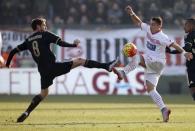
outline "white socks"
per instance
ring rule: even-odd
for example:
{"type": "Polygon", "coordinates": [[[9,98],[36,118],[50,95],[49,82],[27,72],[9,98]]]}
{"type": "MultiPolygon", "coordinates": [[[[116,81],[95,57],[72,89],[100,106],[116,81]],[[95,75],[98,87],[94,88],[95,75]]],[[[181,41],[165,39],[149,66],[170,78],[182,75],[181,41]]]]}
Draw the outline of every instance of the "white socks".
{"type": "Polygon", "coordinates": [[[166,107],[163,101],[161,96],[160,95],[156,90],[155,88],[154,90],[150,91],[149,94],[150,96],[156,104],[160,109],[161,110],[165,107],[166,107]]]}
{"type": "Polygon", "coordinates": [[[131,71],[132,71],[138,66],[139,62],[138,56],[140,55],[137,55],[133,57],[131,62],[127,64],[124,68],[125,75],[126,74],[127,74],[131,71]]]}

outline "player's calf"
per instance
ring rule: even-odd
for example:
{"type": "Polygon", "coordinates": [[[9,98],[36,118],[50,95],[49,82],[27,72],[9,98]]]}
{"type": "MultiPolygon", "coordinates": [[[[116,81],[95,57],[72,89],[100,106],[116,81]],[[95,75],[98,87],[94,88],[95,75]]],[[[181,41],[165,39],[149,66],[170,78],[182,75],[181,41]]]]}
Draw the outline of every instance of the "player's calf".
{"type": "Polygon", "coordinates": [[[108,63],[101,63],[96,61],[90,60],[85,60],[85,62],[83,66],[89,68],[101,68],[106,70],[110,72],[111,72],[113,67],[117,65],[119,62],[119,58],[116,59],[108,63]]]}

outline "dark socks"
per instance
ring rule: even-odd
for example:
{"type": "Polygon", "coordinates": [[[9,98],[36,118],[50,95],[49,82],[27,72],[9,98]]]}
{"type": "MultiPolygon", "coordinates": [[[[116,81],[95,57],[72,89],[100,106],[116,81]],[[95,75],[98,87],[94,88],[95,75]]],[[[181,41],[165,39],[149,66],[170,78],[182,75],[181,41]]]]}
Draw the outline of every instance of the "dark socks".
{"type": "Polygon", "coordinates": [[[32,99],[31,103],[27,109],[26,111],[29,115],[36,107],[43,99],[41,95],[37,95],[32,99]]]}
{"type": "Polygon", "coordinates": [[[84,67],[91,68],[100,68],[108,70],[108,68],[109,64],[107,63],[101,63],[96,61],[90,60],[86,60],[85,65],[84,63],[84,67]]]}

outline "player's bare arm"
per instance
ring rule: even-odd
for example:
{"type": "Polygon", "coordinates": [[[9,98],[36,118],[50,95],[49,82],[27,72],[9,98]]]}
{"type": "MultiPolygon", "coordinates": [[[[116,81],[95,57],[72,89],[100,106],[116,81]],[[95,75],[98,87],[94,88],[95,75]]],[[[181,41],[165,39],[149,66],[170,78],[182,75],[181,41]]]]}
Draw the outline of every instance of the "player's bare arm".
{"type": "Polygon", "coordinates": [[[132,20],[137,26],[141,27],[141,23],[142,23],[141,19],[135,14],[131,6],[129,4],[125,9],[128,15],[130,16],[132,20]]]}
{"type": "Polygon", "coordinates": [[[172,43],[171,46],[181,53],[186,57],[186,59],[190,61],[193,57],[192,53],[188,52],[187,52],[181,47],[176,43],[172,43]]]}

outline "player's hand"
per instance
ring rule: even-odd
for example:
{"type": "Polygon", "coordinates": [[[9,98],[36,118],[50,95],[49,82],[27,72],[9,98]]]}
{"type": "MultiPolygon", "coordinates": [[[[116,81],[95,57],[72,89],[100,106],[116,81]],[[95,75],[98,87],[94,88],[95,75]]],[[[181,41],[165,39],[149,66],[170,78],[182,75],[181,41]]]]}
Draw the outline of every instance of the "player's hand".
{"type": "Polygon", "coordinates": [[[74,45],[75,43],[76,47],[79,47],[80,41],[79,39],[75,39],[73,43],[74,45]]]}
{"type": "Polygon", "coordinates": [[[184,55],[189,62],[191,59],[193,59],[193,56],[191,52],[185,52],[184,55]]]}
{"type": "Polygon", "coordinates": [[[129,5],[128,6],[127,5],[125,9],[127,13],[127,14],[131,15],[134,14],[132,7],[129,5]]]}

